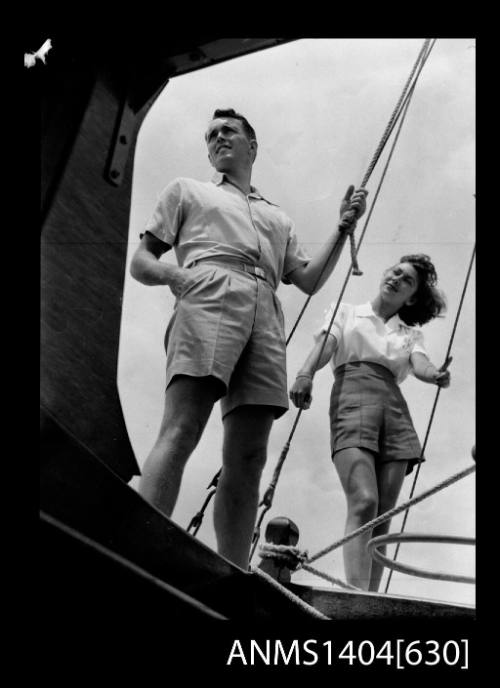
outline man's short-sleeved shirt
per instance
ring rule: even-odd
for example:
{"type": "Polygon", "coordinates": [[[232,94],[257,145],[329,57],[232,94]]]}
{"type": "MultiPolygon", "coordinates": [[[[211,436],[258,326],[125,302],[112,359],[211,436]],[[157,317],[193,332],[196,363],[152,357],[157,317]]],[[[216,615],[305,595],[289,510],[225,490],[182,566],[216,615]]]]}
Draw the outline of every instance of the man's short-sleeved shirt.
{"type": "Polygon", "coordinates": [[[176,178],[161,192],[155,211],[144,229],[174,249],[179,265],[187,267],[201,258],[233,257],[263,267],[269,280],[275,289],[281,280],[288,284],[287,275],[301,265],[307,264],[310,258],[298,243],[292,221],[277,205],[264,198],[253,186],[248,196],[227,180],[224,175],[217,175],[212,182],[203,182],[188,178],[176,178]]]}
{"type": "MultiPolygon", "coordinates": [[[[399,385],[412,370],[410,354],[418,352],[428,355],[423,345],[423,333],[419,329],[406,325],[396,313],[386,322],[374,313],[371,303],[353,305],[341,302],[329,334],[335,337],[338,346],[332,357],[331,364],[334,370],[339,366],[350,362],[363,361],[377,363],[390,369],[399,385]]],[[[326,313],[324,323],[316,338],[322,332],[327,332],[336,305],[334,301],[326,313]]]]}

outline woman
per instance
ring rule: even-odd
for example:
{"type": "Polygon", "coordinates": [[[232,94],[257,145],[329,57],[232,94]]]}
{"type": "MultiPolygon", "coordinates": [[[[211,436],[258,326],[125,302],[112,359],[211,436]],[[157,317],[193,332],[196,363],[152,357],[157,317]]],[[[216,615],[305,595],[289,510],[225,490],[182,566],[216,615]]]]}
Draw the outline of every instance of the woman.
{"type": "MultiPolygon", "coordinates": [[[[385,271],[377,295],[371,302],[357,306],[341,303],[332,326],[328,332],[334,308],[332,304],[314,346],[296,377],[289,396],[296,406],[305,410],[310,407],[314,373],[331,361],[335,379],[331,394],[330,413],[332,457],[347,499],[346,533],[353,531],[395,505],[405,476],[420,459],[421,449],[406,403],[398,387],[410,371],[421,381],[448,388],[451,376],[445,369],[451,359],[439,371],[430,361],[423,345],[422,333],[413,326],[426,324],[445,310],[444,295],[436,288],[437,276],[430,258],[423,254],[403,256],[399,263],[385,271]]],[[[372,537],[387,533],[390,522],[386,521],[375,529],[353,539],[344,546],[344,560],[346,579],[350,584],[365,590],[378,591],[383,567],[372,560],[365,547],[372,537]]]]}

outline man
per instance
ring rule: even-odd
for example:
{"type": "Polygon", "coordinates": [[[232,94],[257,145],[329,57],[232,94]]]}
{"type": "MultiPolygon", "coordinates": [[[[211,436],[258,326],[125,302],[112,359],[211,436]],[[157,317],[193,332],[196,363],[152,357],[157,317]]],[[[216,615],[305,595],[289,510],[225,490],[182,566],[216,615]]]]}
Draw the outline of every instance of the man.
{"type": "Polygon", "coordinates": [[[187,460],[198,443],[215,402],[220,399],[224,429],[223,466],[214,504],[214,523],[219,553],[246,570],[258,504],[260,476],[265,463],[268,439],[274,419],[282,415],[288,407],[283,313],[275,292],[281,280],[311,294],[323,285],[335,266],[347,236],[366,207],[364,189],[355,193],[351,186],[341,206],[342,220],[330,240],[311,260],[298,244],[292,223],[285,213],[251,186],[252,167],[257,153],[256,133],[244,117],[232,110],[216,110],[206,133],[209,160],[219,175],[213,182],[206,183],[182,177],[171,182],[162,193],[131,263],[131,275],[145,285],[167,285],[177,298],[174,313],[166,332],[167,374],[164,413],[158,437],[144,465],[139,492],[169,517],[174,509],[187,460]],[[175,247],[178,266],[160,261],[161,255],[175,247]]]}

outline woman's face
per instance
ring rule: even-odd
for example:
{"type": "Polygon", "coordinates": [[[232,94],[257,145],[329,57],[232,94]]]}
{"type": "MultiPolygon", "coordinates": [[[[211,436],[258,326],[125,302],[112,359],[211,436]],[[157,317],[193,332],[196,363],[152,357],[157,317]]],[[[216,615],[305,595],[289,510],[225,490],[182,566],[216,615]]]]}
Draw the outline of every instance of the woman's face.
{"type": "Polygon", "coordinates": [[[386,270],[383,276],[380,287],[380,294],[384,300],[394,304],[398,309],[406,304],[410,305],[414,300],[414,296],[418,288],[418,273],[411,263],[404,262],[397,264],[386,270]]]}

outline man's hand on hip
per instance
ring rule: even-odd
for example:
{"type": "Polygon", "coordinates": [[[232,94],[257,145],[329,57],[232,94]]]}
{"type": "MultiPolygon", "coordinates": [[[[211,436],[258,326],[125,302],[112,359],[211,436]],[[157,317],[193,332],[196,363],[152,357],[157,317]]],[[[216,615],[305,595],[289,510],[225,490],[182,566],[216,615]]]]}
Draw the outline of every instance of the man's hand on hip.
{"type": "Polygon", "coordinates": [[[173,271],[173,273],[169,281],[168,285],[173,295],[179,298],[183,295],[195,280],[194,279],[193,270],[182,267],[176,267],[173,271]]]}

